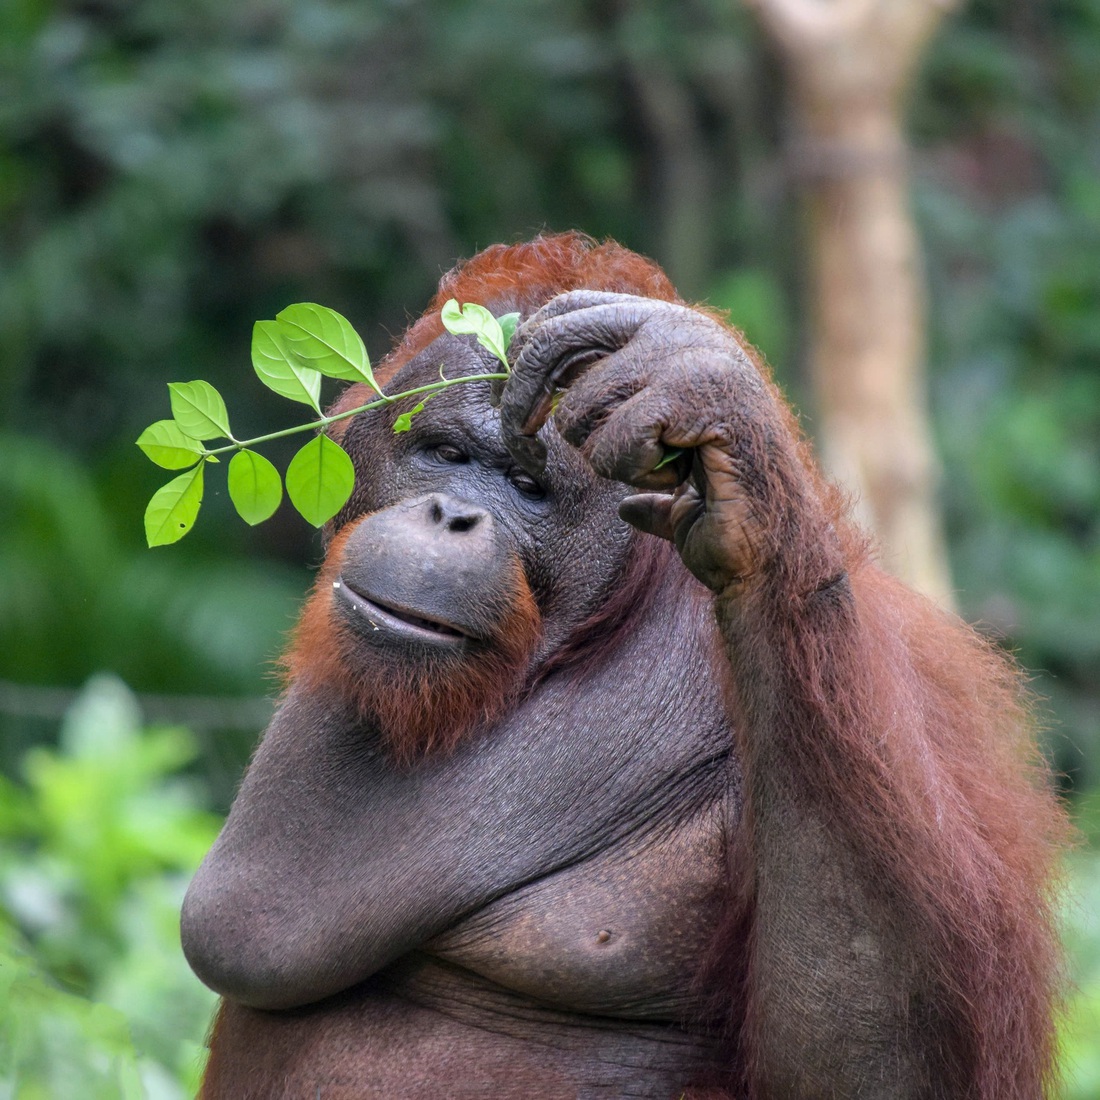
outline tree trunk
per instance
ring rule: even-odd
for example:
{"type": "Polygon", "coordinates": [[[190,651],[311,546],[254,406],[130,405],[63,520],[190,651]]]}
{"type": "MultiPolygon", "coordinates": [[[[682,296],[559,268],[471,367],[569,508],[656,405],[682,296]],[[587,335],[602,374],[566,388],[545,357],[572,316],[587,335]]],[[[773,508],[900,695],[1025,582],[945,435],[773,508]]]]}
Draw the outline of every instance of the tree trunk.
{"type": "Polygon", "coordinates": [[[878,539],[885,566],[947,607],[954,603],[937,502],[938,468],[931,441],[923,376],[925,322],[919,246],[909,206],[903,111],[905,93],[925,43],[950,4],[921,0],[749,0],[780,51],[787,71],[792,111],[793,161],[803,187],[811,252],[812,326],[810,364],[819,413],[818,438],[826,467],[856,495],[859,517],[878,539]]]}

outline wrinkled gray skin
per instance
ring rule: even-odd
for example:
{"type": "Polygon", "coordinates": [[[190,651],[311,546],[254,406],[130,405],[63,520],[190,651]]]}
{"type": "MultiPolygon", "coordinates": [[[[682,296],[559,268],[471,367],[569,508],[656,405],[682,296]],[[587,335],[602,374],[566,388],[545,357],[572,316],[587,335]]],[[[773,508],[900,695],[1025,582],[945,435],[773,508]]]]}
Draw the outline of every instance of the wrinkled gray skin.
{"type": "MultiPolygon", "coordinates": [[[[870,914],[855,871],[784,785],[782,763],[768,759],[769,723],[791,719],[754,616],[753,585],[780,565],[764,492],[778,464],[803,541],[798,554],[810,584],[845,606],[843,565],[813,498],[801,498],[798,468],[770,395],[728,331],[689,308],[645,299],[580,291],[555,299],[519,330],[513,374],[494,411],[482,386],[457,387],[431,402],[408,435],[393,437],[383,416],[357,418],[344,441],[358,465],[358,487],[344,520],[368,511],[399,518],[423,561],[425,541],[474,572],[460,588],[486,593],[502,548],[522,560],[546,623],[531,673],[608,597],[623,572],[633,526],[673,541],[692,577],[672,573],[628,635],[589,669],[550,675],[496,726],[409,770],[391,763],[372,728],[331,695],[292,687],[260,746],[221,835],[188,891],[182,922],[184,950],[199,976],[226,998],[204,1097],[675,1097],[730,1056],[709,1025],[697,977],[727,897],[729,847],[740,815],[740,769],[718,679],[733,674],[760,678],[745,698],[760,779],[752,837],[770,885],[758,898],[757,923],[769,929],[767,978],[776,991],[770,1096],[922,1096],[921,1054],[886,1044],[906,964],[889,915],[870,914]],[[438,518],[438,504],[451,515],[486,512],[477,543],[438,518]],[[745,449],[748,422],[765,447],[745,449]],[[566,390],[549,427],[552,395],[566,390]],[[685,454],[657,469],[672,446],[685,454]]],[[[402,370],[395,385],[433,378],[441,360],[448,376],[485,369],[484,354],[465,338],[444,337],[402,370]]],[[[363,631],[363,644],[384,658],[432,659],[431,643],[388,621],[363,631]]],[[[391,576],[400,610],[439,621],[446,616],[446,582],[418,609],[415,585],[391,576]]],[[[373,598],[388,598],[359,556],[352,564],[373,598]]],[[[472,629],[466,610],[448,620],[472,629]]]]}

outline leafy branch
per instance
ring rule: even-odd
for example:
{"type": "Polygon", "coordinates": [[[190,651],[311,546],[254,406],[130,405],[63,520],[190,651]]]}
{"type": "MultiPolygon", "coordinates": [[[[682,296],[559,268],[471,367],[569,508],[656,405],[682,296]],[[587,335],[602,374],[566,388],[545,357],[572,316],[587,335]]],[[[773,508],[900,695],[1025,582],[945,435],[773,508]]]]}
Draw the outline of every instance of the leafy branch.
{"type": "Polygon", "coordinates": [[[318,417],[301,425],[239,441],[232,433],[225,401],[214,387],[204,380],[168,384],[172,418],[152,423],[135,442],[161,468],[186,471],[158,489],[145,511],[145,532],[149,547],[175,543],[192,529],[202,504],[206,464],[219,462],[218,456],[232,452],[227,477],[229,496],[238,514],[251,526],[270,518],[282,501],[284,479],[275,466],[253,448],[260,444],[301,432],[319,432],[292,457],[285,474],[286,493],[294,507],[312,526],[322,526],[344,506],[354,487],[354,469],[350,456],[323,431],[329,424],[418,395],[418,405],[395,418],[394,432],[409,431],[413,419],[433,396],[456,384],[508,378],[507,349],[519,319],[515,312],[496,319],[484,306],[470,303],[461,306],[452,298],[441,310],[442,325],[452,334],[470,334],[502,363],[502,371],[445,379],[394,394],[385,394],[376,382],[363,341],[342,314],[318,305],[306,302],[288,306],[272,320],[258,321],[253,328],[251,359],[259,379],[275,393],[311,407],[318,417]],[[320,413],[321,377],[363,383],[378,395],[374,400],[330,417],[320,413]],[[224,446],[209,447],[210,441],[229,440],[224,446]]]}

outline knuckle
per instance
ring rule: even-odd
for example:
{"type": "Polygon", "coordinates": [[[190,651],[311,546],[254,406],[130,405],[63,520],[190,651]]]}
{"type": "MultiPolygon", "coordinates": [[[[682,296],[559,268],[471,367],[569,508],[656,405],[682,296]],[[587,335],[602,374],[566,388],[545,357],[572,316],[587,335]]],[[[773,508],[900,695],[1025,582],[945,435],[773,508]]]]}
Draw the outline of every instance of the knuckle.
{"type": "Polygon", "coordinates": [[[547,323],[543,323],[525,335],[515,361],[513,373],[520,376],[540,373],[545,367],[548,356],[553,346],[553,337],[547,323]]]}

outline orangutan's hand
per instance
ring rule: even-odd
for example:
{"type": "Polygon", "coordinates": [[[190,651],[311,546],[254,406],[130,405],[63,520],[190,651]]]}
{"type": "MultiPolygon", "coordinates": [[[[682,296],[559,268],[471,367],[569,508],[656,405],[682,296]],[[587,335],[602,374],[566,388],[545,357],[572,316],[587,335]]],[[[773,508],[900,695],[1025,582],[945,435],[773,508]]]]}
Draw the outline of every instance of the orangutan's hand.
{"type": "Polygon", "coordinates": [[[673,541],[690,571],[716,592],[758,573],[771,553],[769,492],[784,477],[776,467],[776,458],[793,455],[793,443],[772,391],[731,331],[706,315],[685,306],[647,298],[579,290],[559,295],[520,327],[510,349],[515,362],[500,403],[504,439],[520,466],[540,473],[546,450],[535,434],[551,415],[562,436],[582,453],[597,474],[647,490],[622,501],[621,516],[639,529],[673,541]]]}

